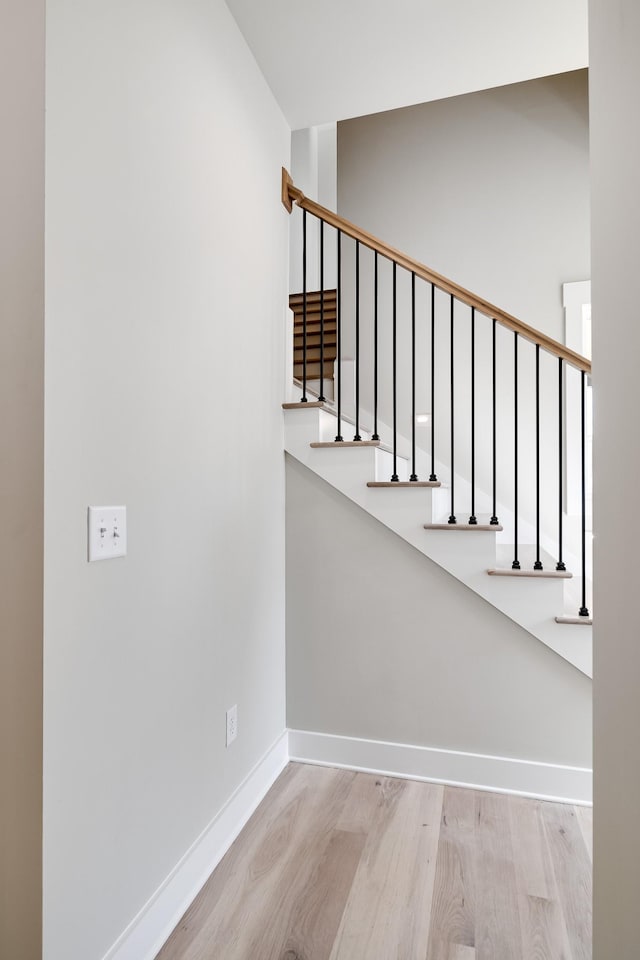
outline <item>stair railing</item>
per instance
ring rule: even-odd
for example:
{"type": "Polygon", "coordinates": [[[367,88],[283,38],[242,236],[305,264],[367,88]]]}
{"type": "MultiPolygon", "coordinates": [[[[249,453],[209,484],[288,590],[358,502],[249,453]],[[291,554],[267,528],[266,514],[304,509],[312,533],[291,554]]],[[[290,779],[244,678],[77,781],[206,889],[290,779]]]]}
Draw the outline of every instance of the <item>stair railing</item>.
{"type": "MultiPolygon", "coordinates": [[[[361,303],[363,281],[371,287],[370,330],[372,362],[372,440],[379,440],[381,365],[388,357],[381,340],[385,328],[390,336],[390,396],[385,413],[391,419],[390,445],[393,458],[392,483],[419,484],[416,450],[417,384],[418,373],[417,328],[428,353],[428,363],[422,363],[421,392],[430,403],[430,437],[425,447],[430,459],[429,483],[438,483],[436,465],[437,417],[448,416],[448,422],[440,431],[440,444],[449,447],[442,459],[449,469],[449,524],[477,529],[478,459],[478,426],[482,413],[478,390],[478,377],[490,367],[487,384],[491,452],[489,459],[490,512],[487,525],[499,527],[497,490],[510,486],[512,492],[514,543],[509,573],[539,576],[567,576],[564,554],[565,540],[564,513],[567,500],[566,431],[580,432],[580,539],[581,594],[578,618],[590,618],[587,602],[587,424],[586,391],[592,363],[586,358],[308,198],[293,183],[286,169],[282,169],[282,202],[290,214],[295,206],[302,210],[303,224],[302,276],[303,294],[302,403],[307,402],[307,215],[319,223],[321,302],[325,264],[325,226],[336,232],[336,336],[337,342],[335,410],[337,418],[336,444],[342,442],[343,418],[342,364],[345,324],[349,323],[352,340],[355,380],[355,442],[361,441],[363,314],[361,303]],[[398,470],[399,411],[398,406],[399,366],[399,269],[411,284],[407,307],[408,345],[410,432],[409,480],[401,482],[398,470]],[[500,329],[512,338],[512,390],[511,439],[502,428],[502,447],[514,450],[510,481],[498,461],[499,416],[505,413],[498,382],[501,363],[499,355],[507,346],[500,329]],[[534,462],[527,480],[532,489],[535,537],[535,557],[531,570],[522,570],[519,525],[522,486],[521,463],[526,453],[534,462]],[[542,490],[557,484],[557,513],[554,536],[554,571],[544,568],[541,546],[542,490]],[[463,442],[469,449],[471,498],[468,521],[461,525],[456,512],[455,464],[463,442]],[[354,241],[351,311],[344,309],[345,241],[354,241]],[[565,424],[565,398],[569,389],[579,389],[580,424],[565,424]],[[385,312],[381,304],[381,260],[390,263],[390,305],[385,312]],[[416,282],[426,283],[424,323],[418,319],[416,282]],[[523,364],[523,344],[533,344],[533,383],[523,364]],[[477,360],[481,342],[480,317],[484,318],[488,363],[477,360]],[[369,276],[362,269],[362,247],[374,252],[369,276]],[[553,470],[549,470],[549,438],[554,431],[557,448],[553,470]],[[557,362],[557,385],[551,389],[550,362],[557,362]],[[469,390],[468,403],[459,403],[459,383],[469,390]],[[521,407],[533,407],[530,429],[521,407]],[[550,399],[554,393],[555,414],[549,417],[550,399]],[[458,362],[456,345],[462,344],[463,359],[458,362]],[[448,301],[445,315],[442,309],[443,296],[448,301]],[[461,315],[460,306],[470,308],[461,315]]],[[[319,398],[324,400],[324,366],[321,362],[319,398]]],[[[324,325],[321,318],[320,333],[321,357],[324,361],[324,325]]]]}

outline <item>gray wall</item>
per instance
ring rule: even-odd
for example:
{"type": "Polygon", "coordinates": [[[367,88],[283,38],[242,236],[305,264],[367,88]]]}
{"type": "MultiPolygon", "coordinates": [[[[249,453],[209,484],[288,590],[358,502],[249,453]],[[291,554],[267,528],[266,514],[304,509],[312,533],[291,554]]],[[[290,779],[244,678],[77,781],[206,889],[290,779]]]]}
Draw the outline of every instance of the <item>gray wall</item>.
{"type": "Polygon", "coordinates": [[[291,728],[587,767],[591,765],[591,682],[567,663],[293,459],[287,458],[287,722],[291,728]]]}
{"type": "Polygon", "coordinates": [[[285,725],[284,630],[284,476],[281,411],[289,220],[280,202],[280,168],[289,162],[290,131],[223,0],[49,1],[47,12],[47,276],[45,642],[45,960],[100,960],[279,735],[285,725]],[[88,565],[86,558],[86,506],[115,503],[128,506],[129,552],[125,559],[88,565]],[[238,704],[238,739],[225,749],[225,710],[238,704]]]}
{"type": "Polygon", "coordinates": [[[8,0],[0,6],[0,282],[0,520],[3,534],[0,555],[0,956],[17,960],[36,960],[41,957],[42,819],[42,576],[43,496],[44,202],[44,36],[45,6],[43,0],[8,0]]]}
{"type": "MultiPolygon", "coordinates": [[[[564,340],[561,283],[589,277],[588,108],[586,71],[579,71],[345,122],[338,125],[338,212],[395,246],[556,339],[564,340]]],[[[547,550],[557,555],[558,451],[557,362],[543,351],[541,355],[541,531],[547,550]]],[[[514,506],[513,435],[513,334],[499,327],[497,335],[497,485],[500,517],[514,506]]],[[[532,345],[521,341],[519,351],[519,514],[532,526],[535,514],[535,353],[532,345]]],[[[476,480],[479,490],[490,495],[493,480],[492,443],[491,322],[480,315],[476,320],[476,480]]],[[[468,480],[471,473],[470,308],[458,304],[455,317],[456,393],[456,470],[468,480]]],[[[447,480],[450,447],[449,298],[440,292],[436,298],[435,450],[447,480]]],[[[398,273],[397,369],[397,421],[400,434],[411,435],[411,364],[410,275],[401,269],[398,273]]],[[[384,423],[392,422],[391,356],[392,286],[390,263],[381,259],[379,271],[379,412],[384,423]]],[[[373,406],[373,303],[372,254],[361,250],[360,319],[361,401],[365,412],[373,406]]],[[[419,279],[416,288],[416,411],[430,413],[430,288],[419,279]]],[[[343,354],[354,356],[353,242],[343,242],[343,354]]],[[[579,394],[579,380],[568,372],[566,389],[579,394]]],[[[458,497],[456,512],[470,511],[470,500],[458,497]]],[[[418,445],[428,445],[427,429],[418,430],[418,445]]],[[[577,544],[567,541],[564,548],[568,559],[577,544]]],[[[512,542],[514,533],[508,525],[506,536],[512,542]]],[[[566,433],[579,425],[566,423],[566,433]]]]}
{"type": "Polygon", "coordinates": [[[590,74],[593,238],[594,467],[595,595],[594,643],[595,765],[595,869],[594,960],[634,960],[637,956],[637,902],[640,885],[640,857],[638,732],[640,728],[640,629],[636,600],[638,589],[638,533],[635,507],[640,469],[640,441],[637,423],[640,334],[636,277],[638,268],[638,225],[640,218],[640,116],[637,103],[640,86],[640,8],[635,0],[590,0],[591,69],[590,74]]]}
{"type": "Polygon", "coordinates": [[[587,72],[582,70],[342,122],[338,126],[338,205],[339,213],[439,272],[555,338],[562,339],[561,283],[589,278],[589,197],[587,72]]]}

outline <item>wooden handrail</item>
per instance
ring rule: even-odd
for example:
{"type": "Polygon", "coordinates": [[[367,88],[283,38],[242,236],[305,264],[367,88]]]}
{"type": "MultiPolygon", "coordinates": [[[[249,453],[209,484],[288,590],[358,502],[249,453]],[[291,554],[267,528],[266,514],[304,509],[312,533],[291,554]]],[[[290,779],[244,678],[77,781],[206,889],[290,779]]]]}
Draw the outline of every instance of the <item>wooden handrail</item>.
{"type": "Polygon", "coordinates": [[[447,293],[511,330],[557,357],[561,358],[579,370],[591,374],[591,361],[562,344],[429,268],[418,261],[399,251],[342,217],[306,197],[302,191],[295,186],[288,172],[282,167],[282,203],[290,214],[295,204],[364,245],[447,293]]]}

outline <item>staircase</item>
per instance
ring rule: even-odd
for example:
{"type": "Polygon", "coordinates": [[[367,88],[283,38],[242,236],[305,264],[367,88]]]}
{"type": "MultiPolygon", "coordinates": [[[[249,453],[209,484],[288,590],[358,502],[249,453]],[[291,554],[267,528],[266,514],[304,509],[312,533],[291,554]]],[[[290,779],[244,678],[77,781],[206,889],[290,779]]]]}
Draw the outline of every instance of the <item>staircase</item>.
{"type": "Polygon", "coordinates": [[[592,674],[591,616],[589,612],[591,535],[587,529],[586,391],[590,362],[304,197],[283,171],[283,201],[289,211],[293,204],[337,231],[337,290],[297,294],[290,299],[295,319],[295,379],[284,407],[286,451],[586,675],[592,674]],[[565,451],[569,430],[581,437],[581,475],[567,477],[565,451]],[[567,516],[568,484],[578,484],[582,507],[580,517],[567,516]],[[580,397],[580,422],[567,422],[565,401],[570,389],[580,397]],[[416,395],[431,405],[426,428],[419,434],[416,395]],[[408,272],[410,294],[402,302],[398,272],[408,272]],[[382,294],[382,257],[391,272],[386,294],[382,294]],[[499,390],[504,367],[509,370],[509,391],[499,390]],[[553,387],[554,409],[541,401],[553,387]],[[345,240],[354,241],[347,266],[345,240]],[[402,350],[406,352],[404,376],[399,375],[402,350]],[[418,300],[417,283],[424,281],[423,301],[418,300]],[[325,387],[335,379],[336,400],[325,387]],[[361,252],[372,251],[368,271],[361,252]],[[403,321],[407,335],[403,342],[397,332],[403,321]],[[324,364],[319,383],[321,339],[324,364]],[[549,502],[557,504],[552,519],[549,502]],[[326,325],[319,325],[321,307],[326,325]]]}
{"type": "Polygon", "coordinates": [[[333,397],[334,364],[337,356],[336,325],[336,289],[321,291],[294,294],[289,297],[289,306],[294,315],[294,378],[302,382],[305,375],[305,325],[306,327],[306,375],[310,388],[321,394],[320,379],[328,385],[323,394],[333,397]]]}

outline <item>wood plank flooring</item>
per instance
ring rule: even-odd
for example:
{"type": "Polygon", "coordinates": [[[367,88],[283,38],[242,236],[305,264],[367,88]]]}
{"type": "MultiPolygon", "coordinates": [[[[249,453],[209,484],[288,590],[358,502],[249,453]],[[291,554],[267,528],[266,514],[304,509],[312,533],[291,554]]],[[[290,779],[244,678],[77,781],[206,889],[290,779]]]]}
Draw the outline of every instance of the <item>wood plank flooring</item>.
{"type": "Polygon", "coordinates": [[[591,809],[342,770],[291,763],[287,767],[158,954],[157,960],[591,960],[591,809]]]}

